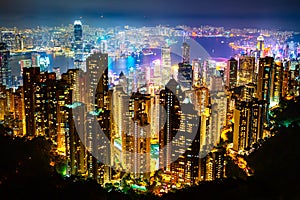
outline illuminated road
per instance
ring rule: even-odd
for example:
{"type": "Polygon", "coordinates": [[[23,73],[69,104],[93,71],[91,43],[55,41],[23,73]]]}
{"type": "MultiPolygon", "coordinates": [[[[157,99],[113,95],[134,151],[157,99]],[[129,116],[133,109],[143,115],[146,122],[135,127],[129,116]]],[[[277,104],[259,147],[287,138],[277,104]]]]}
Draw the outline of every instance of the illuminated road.
{"type": "Polygon", "coordinates": [[[253,176],[254,172],[254,170],[249,167],[246,160],[242,157],[234,150],[230,148],[227,148],[227,155],[230,156],[234,163],[248,175],[246,176],[253,176]]]}

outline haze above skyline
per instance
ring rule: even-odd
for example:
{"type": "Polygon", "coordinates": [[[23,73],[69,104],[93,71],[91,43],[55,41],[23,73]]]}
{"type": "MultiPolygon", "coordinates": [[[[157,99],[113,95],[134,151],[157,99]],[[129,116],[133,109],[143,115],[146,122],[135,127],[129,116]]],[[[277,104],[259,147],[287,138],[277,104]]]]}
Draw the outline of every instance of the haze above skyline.
{"type": "Polygon", "coordinates": [[[86,24],[94,26],[103,27],[119,25],[130,25],[143,26],[160,24],[197,26],[204,25],[212,25],[230,27],[246,27],[269,28],[283,29],[300,31],[300,21],[299,2],[295,0],[276,1],[266,0],[239,1],[231,0],[224,1],[220,0],[199,1],[195,0],[151,0],[153,1],[133,0],[126,1],[118,0],[66,0],[62,1],[56,0],[49,1],[33,0],[22,1],[21,0],[2,1],[0,9],[0,26],[11,27],[15,26],[20,27],[50,26],[73,23],[74,19],[80,19],[86,24]]]}

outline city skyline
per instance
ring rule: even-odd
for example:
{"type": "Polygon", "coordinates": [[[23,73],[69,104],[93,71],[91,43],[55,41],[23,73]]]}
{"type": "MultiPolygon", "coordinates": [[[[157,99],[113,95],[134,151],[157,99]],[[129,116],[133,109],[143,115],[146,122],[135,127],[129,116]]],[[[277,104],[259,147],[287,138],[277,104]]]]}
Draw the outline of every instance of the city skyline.
{"type": "MultiPolygon", "coordinates": [[[[55,193],[51,198],[76,195],[79,191],[66,188],[81,184],[95,192],[104,189],[98,197],[109,195],[107,199],[114,198],[116,192],[131,199],[150,199],[169,198],[190,190],[202,191],[200,187],[211,182],[210,192],[204,191],[211,196],[226,194],[216,187],[229,187],[244,195],[243,199],[261,196],[261,191],[274,190],[275,182],[282,183],[277,177],[292,175],[299,171],[291,159],[297,160],[292,152],[298,150],[298,146],[289,147],[293,141],[284,144],[289,152],[280,156],[280,148],[266,152],[265,148],[270,148],[286,130],[300,127],[300,42],[297,18],[297,8],[295,1],[277,2],[262,1],[240,2],[214,0],[200,3],[192,0],[183,3],[178,1],[153,1],[141,2],[134,0],[126,3],[118,0],[111,2],[93,0],[83,3],[79,0],[60,2],[43,2],[35,0],[24,2],[16,1],[3,3],[2,21],[3,25],[0,29],[0,141],[0,154],[3,158],[0,164],[0,189],[4,188],[8,196],[19,196],[8,191],[22,190],[25,196],[31,193],[40,197],[55,193]],[[215,20],[218,24],[205,25],[204,20],[215,20]],[[31,192],[26,186],[34,187],[39,192],[31,192]],[[273,162],[275,154],[279,155],[279,162],[273,162]],[[240,191],[235,185],[242,186],[248,185],[240,191]],[[99,189],[91,189],[93,183],[99,189]],[[38,186],[33,185],[38,180],[38,186]]],[[[277,190],[268,198],[292,195],[287,189],[281,192],[277,190]]],[[[234,191],[226,195],[234,198],[234,191]]]]}

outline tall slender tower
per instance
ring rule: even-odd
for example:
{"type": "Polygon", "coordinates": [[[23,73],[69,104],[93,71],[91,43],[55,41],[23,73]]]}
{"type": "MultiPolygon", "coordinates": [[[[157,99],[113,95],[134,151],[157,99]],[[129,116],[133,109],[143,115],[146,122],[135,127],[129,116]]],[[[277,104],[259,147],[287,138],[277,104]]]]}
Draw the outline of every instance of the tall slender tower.
{"type": "Polygon", "coordinates": [[[130,168],[135,178],[139,178],[142,174],[145,177],[149,177],[150,173],[150,142],[151,136],[150,127],[150,123],[151,115],[150,117],[151,98],[149,94],[142,94],[139,92],[134,92],[129,100],[129,112],[130,116],[129,127],[129,132],[123,136],[126,142],[125,147],[126,145],[126,151],[131,153],[126,158],[126,166],[130,168]]]}
{"type": "Polygon", "coordinates": [[[88,159],[88,163],[89,167],[88,172],[90,177],[94,177],[98,179],[98,182],[102,184],[110,180],[110,168],[104,164],[110,163],[110,156],[111,154],[108,142],[111,138],[111,93],[109,93],[108,84],[108,54],[99,52],[95,52],[86,59],[87,78],[89,84],[88,88],[89,92],[88,100],[88,110],[90,115],[88,117],[88,121],[86,125],[87,133],[87,149],[91,152],[93,152],[93,156],[89,155],[88,159]],[[97,159],[105,163],[100,165],[96,163],[93,157],[95,154],[97,159]],[[96,120],[99,125],[96,125],[96,120]]]}
{"type": "Polygon", "coordinates": [[[190,45],[188,43],[184,42],[182,46],[182,51],[183,63],[189,64],[190,62],[190,45]]]}
{"type": "Polygon", "coordinates": [[[83,61],[83,38],[82,40],[83,35],[83,31],[82,24],[80,20],[75,20],[74,25],[74,49],[75,55],[74,60],[75,64],[74,62],[76,68],[80,68],[81,64],[83,61]]]}
{"type": "Polygon", "coordinates": [[[58,85],[57,91],[57,95],[60,95],[59,98],[65,96],[65,102],[62,100],[59,101],[61,105],[66,104],[63,108],[60,108],[60,104],[57,108],[60,116],[57,117],[58,122],[62,123],[66,123],[67,129],[65,137],[66,148],[67,170],[67,175],[72,175],[81,176],[86,174],[87,170],[87,154],[85,146],[86,142],[85,138],[83,137],[85,120],[84,118],[85,110],[86,109],[84,104],[72,103],[73,102],[82,102],[80,98],[82,96],[80,90],[80,85],[83,81],[81,75],[81,70],[77,69],[69,69],[66,73],[62,74],[62,78],[58,85]],[[68,88],[61,88],[60,84],[65,86],[68,88]],[[62,116],[66,119],[61,119],[62,116]],[[63,111],[61,114],[61,109],[63,111]]]}
{"type": "Polygon", "coordinates": [[[262,57],[262,55],[264,48],[264,38],[261,34],[259,37],[258,35],[257,41],[257,45],[258,57],[262,57]]]}
{"type": "Polygon", "coordinates": [[[39,82],[40,70],[41,69],[37,67],[34,67],[30,68],[24,68],[23,71],[23,78],[24,96],[25,110],[26,116],[25,114],[26,126],[26,134],[29,136],[35,136],[36,131],[35,127],[36,122],[35,117],[35,94],[36,86],[39,82]]]}
{"type": "Polygon", "coordinates": [[[172,140],[172,144],[173,152],[179,156],[177,160],[171,163],[171,169],[172,175],[177,182],[183,185],[192,185],[196,183],[198,177],[198,173],[200,144],[200,137],[199,122],[197,112],[194,108],[194,106],[189,98],[190,97],[186,97],[180,106],[182,111],[180,115],[180,126],[178,132],[179,137],[172,140]],[[195,135],[193,139],[191,135],[195,135]]]}
{"type": "Polygon", "coordinates": [[[161,50],[162,63],[161,61],[162,69],[162,78],[163,84],[165,84],[170,80],[171,76],[171,51],[170,47],[162,47],[161,50]]]}
{"type": "Polygon", "coordinates": [[[236,59],[232,58],[228,60],[227,68],[226,71],[227,75],[226,86],[230,88],[230,89],[234,88],[237,84],[238,74],[238,61],[236,59]]]}
{"type": "Polygon", "coordinates": [[[183,58],[182,62],[178,63],[178,79],[179,83],[183,88],[181,89],[191,89],[192,85],[193,77],[193,68],[191,64],[190,63],[190,46],[185,41],[182,46],[182,58],[183,58]]]}
{"type": "Polygon", "coordinates": [[[10,53],[7,47],[6,43],[0,43],[0,84],[4,85],[8,88],[12,86],[12,82],[11,69],[8,63],[8,60],[10,53]]]}
{"type": "Polygon", "coordinates": [[[270,105],[271,88],[272,76],[273,75],[272,73],[274,66],[274,58],[272,57],[265,57],[259,59],[259,70],[257,84],[257,95],[258,99],[264,101],[265,105],[264,103],[263,119],[262,122],[266,123],[266,125],[269,124],[269,117],[268,112],[270,105]]]}
{"type": "Polygon", "coordinates": [[[180,106],[180,102],[182,101],[184,93],[183,93],[179,84],[175,79],[170,79],[170,80],[163,90],[160,91],[160,99],[159,99],[161,107],[160,108],[160,127],[164,127],[159,131],[159,149],[166,149],[160,155],[159,162],[160,168],[164,168],[166,172],[171,172],[171,164],[174,159],[174,153],[172,156],[172,145],[169,144],[175,136],[178,131],[180,127],[180,113],[181,111],[180,106]]]}
{"type": "Polygon", "coordinates": [[[89,99],[93,106],[97,106],[103,108],[107,108],[107,105],[104,105],[105,100],[104,97],[107,96],[108,90],[108,73],[107,69],[108,65],[108,54],[98,52],[94,52],[96,53],[90,55],[86,60],[86,67],[90,86],[89,89],[89,95],[90,93],[89,99]],[[100,105],[96,105],[97,103],[95,100],[95,94],[97,94],[97,100],[99,104],[100,105]]]}

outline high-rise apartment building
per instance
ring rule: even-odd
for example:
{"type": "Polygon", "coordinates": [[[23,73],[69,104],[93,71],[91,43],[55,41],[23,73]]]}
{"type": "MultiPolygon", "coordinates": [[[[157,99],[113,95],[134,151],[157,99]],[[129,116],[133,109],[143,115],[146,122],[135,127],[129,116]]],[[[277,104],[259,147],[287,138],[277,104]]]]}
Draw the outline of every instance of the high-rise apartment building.
{"type": "Polygon", "coordinates": [[[12,79],[11,68],[9,64],[10,51],[8,49],[6,43],[2,43],[1,41],[0,46],[0,83],[8,88],[10,88],[12,85],[12,79]]]}
{"type": "Polygon", "coordinates": [[[171,79],[165,87],[165,89],[160,91],[160,119],[160,127],[164,127],[160,130],[159,137],[159,149],[163,149],[160,155],[159,160],[159,168],[163,168],[165,171],[169,172],[171,171],[170,167],[175,155],[172,154],[172,149],[171,142],[173,138],[179,130],[181,109],[180,104],[184,97],[179,84],[177,83],[175,79],[171,79]]]}
{"type": "Polygon", "coordinates": [[[150,158],[151,138],[151,131],[150,127],[151,119],[150,112],[151,102],[151,98],[149,94],[142,94],[139,92],[133,92],[129,100],[129,131],[123,135],[125,141],[124,145],[127,153],[129,154],[126,157],[126,165],[130,170],[136,178],[143,177],[150,177],[150,168],[151,162],[150,158]]]}
{"type": "Polygon", "coordinates": [[[183,58],[182,62],[185,64],[189,64],[190,62],[190,46],[187,42],[183,42],[182,49],[182,60],[183,58]]]}
{"type": "Polygon", "coordinates": [[[215,148],[206,156],[200,160],[199,171],[199,177],[200,181],[211,181],[220,179],[224,178],[225,159],[224,155],[225,153],[225,149],[221,148],[215,148]]]}
{"type": "Polygon", "coordinates": [[[36,98],[35,95],[36,88],[38,85],[40,81],[40,68],[36,67],[31,67],[33,68],[24,68],[23,71],[23,78],[24,96],[25,110],[26,128],[26,132],[27,136],[31,136],[32,137],[36,135],[36,130],[35,126],[36,126],[35,106],[35,102],[36,98]]]}
{"type": "MultiPolygon", "coordinates": [[[[67,171],[67,175],[86,176],[87,172],[87,154],[86,143],[87,145],[86,136],[86,119],[86,107],[81,98],[83,95],[80,88],[80,84],[84,82],[82,75],[82,71],[79,69],[69,69],[67,72],[62,74],[62,78],[58,85],[57,95],[60,94],[59,99],[60,99],[59,103],[61,103],[57,106],[58,114],[58,120],[62,123],[58,129],[61,130],[58,134],[62,134],[62,126],[66,126],[65,131],[66,155],[67,171]]],[[[62,140],[61,135],[58,135],[59,139],[62,140]]]]}
{"type": "Polygon", "coordinates": [[[210,96],[211,108],[210,127],[208,144],[213,145],[218,143],[220,139],[220,136],[221,132],[226,124],[227,104],[227,99],[223,83],[222,77],[211,76],[210,81],[210,96]]]}
{"type": "Polygon", "coordinates": [[[209,132],[210,127],[209,127],[211,111],[211,106],[210,93],[208,88],[203,86],[201,87],[197,86],[199,87],[194,87],[192,91],[191,100],[193,102],[194,108],[198,113],[198,116],[200,116],[200,143],[200,150],[203,154],[204,153],[211,150],[206,148],[208,144],[209,132]]]}
{"type": "Polygon", "coordinates": [[[195,109],[188,96],[181,104],[181,110],[182,112],[180,116],[180,126],[178,131],[176,135],[171,142],[172,153],[178,158],[172,162],[170,169],[175,182],[179,183],[183,185],[194,185],[198,181],[199,163],[200,141],[200,121],[198,113],[195,109]]]}
{"type": "Polygon", "coordinates": [[[233,149],[237,151],[242,150],[243,150],[248,147],[249,147],[255,143],[260,139],[263,137],[263,130],[261,126],[261,124],[264,122],[260,121],[263,119],[261,115],[263,114],[263,108],[264,102],[257,99],[258,98],[254,98],[250,101],[237,101],[233,116],[234,120],[233,139],[233,149]]]}
{"type": "Polygon", "coordinates": [[[273,70],[272,74],[272,78],[270,92],[270,107],[271,107],[279,103],[281,99],[282,95],[283,76],[283,66],[282,62],[278,61],[275,61],[273,70]]]}
{"type": "Polygon", "coordinates": [[[192,78],[193,76],[192,85],[194,86],[198,86],[203,85],[203,69],[201,65],[201,63],[199,59],[194,59],[192,62],[192,71],[193,73],[192,78]]]}
{"type": "Polygon", "coordinates": [[[272,57],[265,57],[259,59],[259,68],[257,80],[257,95],[258,99],[264,101],[264,110],[262,116],[263,116],[262,125],[265,124],[266,127],[269,123],[269,118],[268,111],[270,107],[270,99],[272,82],[274,63],[274,58],[272,57]]]}

